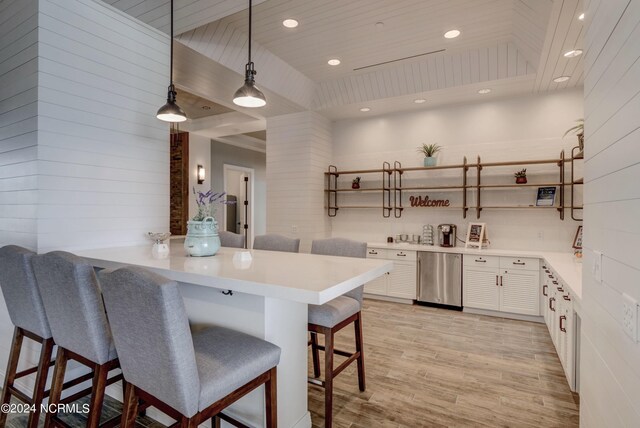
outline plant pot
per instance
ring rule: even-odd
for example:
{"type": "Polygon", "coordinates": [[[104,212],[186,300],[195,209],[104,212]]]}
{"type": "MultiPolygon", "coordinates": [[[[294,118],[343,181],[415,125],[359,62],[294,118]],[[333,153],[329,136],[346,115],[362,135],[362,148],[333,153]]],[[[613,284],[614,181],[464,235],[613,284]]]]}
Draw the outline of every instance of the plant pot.
{"type": "Polygon", "coordinates": [[[358,183],[352,183],[352,189],[360,189],[360,184],[358,183]]]}
{"type": "Polygon", "coordinates": [[[203,257],[215,255],[221,246],[216,219],[212,217],[208,217],[201,221],[187,221],[187,235],[184,243],[184,247],[188,255],[194,257],[203,257]]]}
{"type": "Polygon", "coordinates": [[[437,161],[436,157],[425,157],[423,163],[424,166],[427,167],[431,167],[436,166],[437,162],[437,161]]]}
{"type": "Polygon", "coordinates": [[[577,135],[579,144],[579,151],[581,151],[581,153],[584,149],[584,133],[581,133],[577,135]]]}
{"type": "Polygon", "coordinates": [[[526,184],[527,182],[527,177],[516,177],[516,184],[526,184]]]}

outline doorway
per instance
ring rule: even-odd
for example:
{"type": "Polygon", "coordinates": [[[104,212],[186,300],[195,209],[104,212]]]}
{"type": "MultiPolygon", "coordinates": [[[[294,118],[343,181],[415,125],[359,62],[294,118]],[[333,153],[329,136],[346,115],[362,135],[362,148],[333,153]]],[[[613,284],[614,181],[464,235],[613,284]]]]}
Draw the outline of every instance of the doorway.
{"type": "Polygon", "coordinates": [[[173,235],[186,235],[187,227],[189,204],[189,136],[187,132],[172,132],[170,135],[170,233],[173,235]]]}
{"type": "Polygon", "coordinates": [[[230,204],[225,206],[223,218],[224,230],[235,233],[241,234],[245,236],[245,248],[251,248],[254,236],[254,203],[253,199],[254,179],[255,174],[254,169],[233,165],[223,164],[223,185],[229,201],[236,201],[236,204],[230,204]]]}

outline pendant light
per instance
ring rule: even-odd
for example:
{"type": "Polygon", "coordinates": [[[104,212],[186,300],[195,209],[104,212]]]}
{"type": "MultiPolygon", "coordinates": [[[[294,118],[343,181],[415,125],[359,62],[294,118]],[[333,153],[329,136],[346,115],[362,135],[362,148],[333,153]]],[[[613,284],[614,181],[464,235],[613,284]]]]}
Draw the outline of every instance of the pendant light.
{"type": "Polygon", "coordinates": [[[187,120],[186,114],[176,103],[176,94],[175,87],[173,83],[173,50],[174,28],[174,7],[173,0],[170,1],[171,9],[170,18],[171,22],[170,25],[171,29],[170,54],[170,84],[168,88],[167,103],[160,108],[157,112],[157,118],[163,121],[170,122],[182,122],[187,120]]]}
{"type": "Polygon", "coordinates": [[[252,108],[261,107],[266,105],[266,99],[264,95],[255,85],[255,78],[256,72],[251,58],[252,14],[252,0],[249,0],[249,20],[248,43],[248,62],[245,67],[245,82],[243,86],[235,92],[233,102],[239,106],[252,108]]]}

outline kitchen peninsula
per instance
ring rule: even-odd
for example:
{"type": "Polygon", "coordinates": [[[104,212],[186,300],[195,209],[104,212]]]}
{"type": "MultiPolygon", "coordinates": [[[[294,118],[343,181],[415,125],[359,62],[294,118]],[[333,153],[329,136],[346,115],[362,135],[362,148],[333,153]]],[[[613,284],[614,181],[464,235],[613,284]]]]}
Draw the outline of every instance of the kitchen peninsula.
{"type": "MultiPolygon", "coordinates": [[[[232,328],[266,340],[279,346],[282,350],[281,362],[278,367],[278,420],[281,427],[311,427],[311,421],[307,406],[307,304],[322,304],[392,270],[392,262],[377,260],[356,260],[349,258],[250,250],[251,260],[241,260],[241,251],[224,247],[213,257],[187,257],[178,240],[171,245],[170,255],[164,259],[153,259],[150,246],[138,246],[78,251],[78,255],[87,259],[97,268],[115,268],[127,265],[141,266],[179,282],[191,325],[211,324],[232,328]]],[[[264,406],[262,402],[264,395],[260,389],[251,393],[228,409],[229,414],[251,426],[262,426],[264,406]]],[[[161,421],[160,413],[152,416],[161,421]]]]}

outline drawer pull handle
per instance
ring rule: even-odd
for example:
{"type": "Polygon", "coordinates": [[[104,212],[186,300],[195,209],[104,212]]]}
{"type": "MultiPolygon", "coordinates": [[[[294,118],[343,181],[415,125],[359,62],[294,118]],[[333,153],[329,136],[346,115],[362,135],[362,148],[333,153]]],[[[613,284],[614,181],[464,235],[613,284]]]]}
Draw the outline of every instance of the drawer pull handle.
{"type": "Polygon", "coordinates": [[[397,253],[397,257],[398,256],[406,257],[406,254],[402,253],[397,253]]]}
{"type": "Polygon", "coordinates": [[[571,301],[571,299],[569,295],[563,295],[563,299],[567,301],[571,301]]]}
{"type": "Polygon", "coordinates": [[[564,292],[564,289],[561,287],[557,287],[557,290],[560,292],[564,292]]]}
{"type": "Polygon", "coordinates": [[[486,263],[488,261],[480,259],[475,259],[475,263],[476,262],[486,263]]]}
{"type": "Polygon", "coordinates": [[[500,276],[500,287],[504,286],[503,285],[503,278],[504,277],[500,276]]]}
{"type": "Polygon", "coordinates": [[[373,251],[369,251],[369,254],[377,255],[378,253],[379,252],[373,251]]]}
{"type": "Polygon", "coordinates": [[[559,317],[559,328],[561,331],[566,333],[566,329],[563,324],[563,321],[566,321],[566,316],[563,315],[559,317]]]}
{"type": "Polygon", "coordinates": [[[555,312],[556,310],[553,304],[553,301],[554,303],[556,299],[554,298],[550,298],[549,301],[549,308],[550,310],[555,312]]]}
{"type": "Polygon", "coordinates": [[[527,264],[524,262],[513,262],[513,265],[521,265],[523,266],[527,264]]]}
{"type": "Polygon", "coordinates": [[[548,296],[547,290],[548,286],[545,284],[544,286],[543,284],[543,289],[542,291],[544,296],[548,296]]]}
{"type": "Polygon", "coordinates": [[[548,277],[550,278],[554,278],[553,275],[549,274],[548,277]]]}
{"type": "Polygon", "coordinates": [[[499,282],[498,277],[500,276],[496,275],[496,286],[499,286],[499,283],[498,280],[499,282]]]}
{"type": "Polygon", "coordinates": [[[556,280],[552,281],[552,282],[554,285],[558,285],[558,281],[554,281],[556,280]]]}

